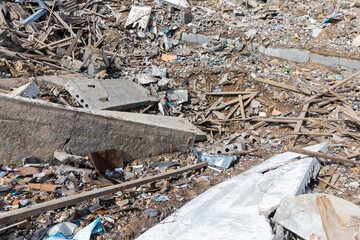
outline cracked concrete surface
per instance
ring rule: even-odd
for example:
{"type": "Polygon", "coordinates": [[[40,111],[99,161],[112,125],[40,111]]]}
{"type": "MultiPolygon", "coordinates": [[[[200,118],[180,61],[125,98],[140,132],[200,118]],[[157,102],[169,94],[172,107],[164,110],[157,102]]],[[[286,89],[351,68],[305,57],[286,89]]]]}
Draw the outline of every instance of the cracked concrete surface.
{"type": "Polygon", "coordinates": [[[124,162],[141,157],[158,155],[173,150],[186,151],[196,138],[204,138],[205,136],[200,130],[185,120],[180,118],[122,112],[102,111],[92,111],[63,106],[47,102],[0,94],[0,164],[20,164],[23,157],[35,156],[45,160],[52,158],[54,151],[61,149],[76,155],[86,155],[91,152],[109,149],[120,149],[124,151],[124,162]]]}
{"type": "Polygon", "coordinates": [[[321,55],[312,52],[308,50],[295,49],[289,48],[266,48],[262,46],[258,47],[259,52],[269,56],[276,57],[299,63],[312,62],[317,63],[331,67],[339,67],[346,70],[352,71],[356,71],[360,70],[360,61],[355,59],[350,59],[338,57],[321,55]]]}
{"type": "MultiPolygon", "coordinates": [[[[310,157],[295,153],[287,152],[275,156],[252,168],[247,171],[211,188],[179,209],[176,213],[170,216],[163,221],[146,232],[137,239],[140,240],[151,240],[155,239],[160,240],[170,239],[177,240],[214,240],[222,239],[227,240],[250,239],[257,239],[261,240],[274,239],[272,229],[268,221],[268,216],[278,205],[283,198],[291,197],[305,192],[305,186],[309,183],[310,179],[315,177],[320,167],[316,158],[310,157]]],[[[304,148],[311,151],[324,151],[328,148],[328,143],[323,143],[304,148]]]]}

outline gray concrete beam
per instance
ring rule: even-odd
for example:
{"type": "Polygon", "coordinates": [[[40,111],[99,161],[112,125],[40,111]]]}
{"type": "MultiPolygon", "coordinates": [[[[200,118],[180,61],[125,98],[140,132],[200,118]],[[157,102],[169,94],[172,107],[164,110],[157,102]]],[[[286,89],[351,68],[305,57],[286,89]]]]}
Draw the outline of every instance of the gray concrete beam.
{"type": "Polygon", "coordinates": [[[200,130],[184,119],[173,117],[166,117],[154,115],[106,111],[92,111],[59,105],[47,102],[2,94],[0,94],[0,164],[20,164],[23,157],[35,156],[45,160],[51,159],[55,150],[62,149],[73,154],[84,156],[91,152],[114,148],[123,150],[125,162],[141,157],[157,155],[175,150],[186,151],[193,142],[196,136],[201,137],[205,136],[200,130]]]}
{"type": "Polygon", "coordinates": [[[108,79],[104,80],[96,79],[87,79],[89,80],[77,81],[70,81],[65,84],[66,90],[77,100],[79,104],[85,108],[99,110],[125,110],[145,105],[153,104],[157,103],[157,99],[155,97],[151,96],[148,90],[136,83],[125,79],[108,79]]]}
{"type": "Polygon", "coordinates": [[[285,59],[290,61],[303,63],[304,62],[309,62],[309,61],[317,63],[331,67],[338,67],[347,70],[352,71],[356,71],[360,70],[360,61],[355,59],[350,59],[338,57],[322,55],[313,53],[308,50],[295,49],[285,48],[266,48],[263,46],[258,46],[258,51],[266,55],[279,58],[285,59]]]}

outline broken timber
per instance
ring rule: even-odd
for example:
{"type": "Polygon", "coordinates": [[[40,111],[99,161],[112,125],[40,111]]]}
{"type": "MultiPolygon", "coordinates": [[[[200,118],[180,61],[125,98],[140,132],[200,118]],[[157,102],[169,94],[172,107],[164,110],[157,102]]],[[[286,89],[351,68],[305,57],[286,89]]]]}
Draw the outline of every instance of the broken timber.
{"type": "Polygon", "coordinates": [[[352,164],[356,165],[360,165],[360,162],[358,161],[350,160],[345,158],[337,157],[318,152],[309,151],[304,149],[296,148],[288,148],[288,151],[291,152],[302,154],[306,155],[320,158],[325,159],[330,159],[337,162],[342,163],[352,164]]]}
{"type": "Polygon", "coordinates": [[[164,173],[149,177],[119,184],[98,189],[66,197],[61,198],[54,200],[38,204],[7,212],[0,213],[0,224],[10,223],[17,221],[36,215],[40,214],[46,211],[53,210],[82,202],[87,200],[106,195],[120,191],[125,189],[139,186],[144,184],[153,182],[162,179],[167,178],[179,174],[192,170],[193,170],[208,166],[206,162],[202,162],[197,164],[191,165],[164,173]]]}
{"type": "Polygon", "coordinates": [[[303,93],[310,95],[311,95],[312,92],[310,90],[298,88],[293,86],[278,82],[270,80],[259,78],[255,79],[260,82],[275,86],[282,88],[284,88],[293,91],[303,93]]]}

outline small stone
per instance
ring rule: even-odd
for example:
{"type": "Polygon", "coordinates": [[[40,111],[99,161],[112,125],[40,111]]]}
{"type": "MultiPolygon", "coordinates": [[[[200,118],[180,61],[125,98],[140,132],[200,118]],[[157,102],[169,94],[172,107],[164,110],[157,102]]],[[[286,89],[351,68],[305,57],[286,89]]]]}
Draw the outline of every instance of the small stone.
{"type": "Polygon", "coordinates": [[[266,112],[260,112],[259,115],[259,117],[266,117],[267,116],[266,112]]]}
{"type": "Polygon", "coordinates": [[[353,40],[352,44],[353,46],[360,47],[360,35],[359,35],[353,40]]]}
{"type": "Polygon", "coordinates": [[[145,209],[144,213],[148,218],[150,217],[154,217],[158,216],[158,212],[154,209],[152,208],[150,208],[146,210],[145,209]]]}

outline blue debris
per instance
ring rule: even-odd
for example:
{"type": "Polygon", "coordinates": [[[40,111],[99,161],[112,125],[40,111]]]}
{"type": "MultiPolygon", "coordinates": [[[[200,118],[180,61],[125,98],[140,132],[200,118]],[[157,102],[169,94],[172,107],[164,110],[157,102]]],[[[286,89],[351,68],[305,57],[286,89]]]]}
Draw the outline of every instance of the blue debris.
{"type": "Polygon", "coordinates": [[[342,16],[344,14],[342,13],[337,13],[335,12],[326,17],[320,25],[321,26],[327,22],[333,19],[338,16],[342,16]]]}
{"type": "MultiPolygon", "coordinates": [[[[43,1],[41,0],[37,0],[38,4],[40,5],[41,9],[37,11],[33,14],[21,22],[25,25],[31,24],[32,23],[38,19],[42,16],[48,11],[43,1]]],[[[22,1],[23,4],[24,0],[21,0],[20,0],[20,2],[22,1]]]]}
{"type": "Polygon", "coordinates": [[[162,201],[168,201],[169,200],[168,196],[157,196],[156,198],[155,196],[155,201],[159,201],[157,202],[162,201]]]}
{"type": "Polygon", "coordinates": [[[214,166],[222,168],[228,168],[232,166],[237,159],[237,156],[235,155],[232,156],[220,154],[221,155],[212,155],[208,154],[198,151],[193,147],[190,148],[190,149],[196,156],[198,160],[198,162],[209,162],[207,163],[211,166],[214,166]]]}

